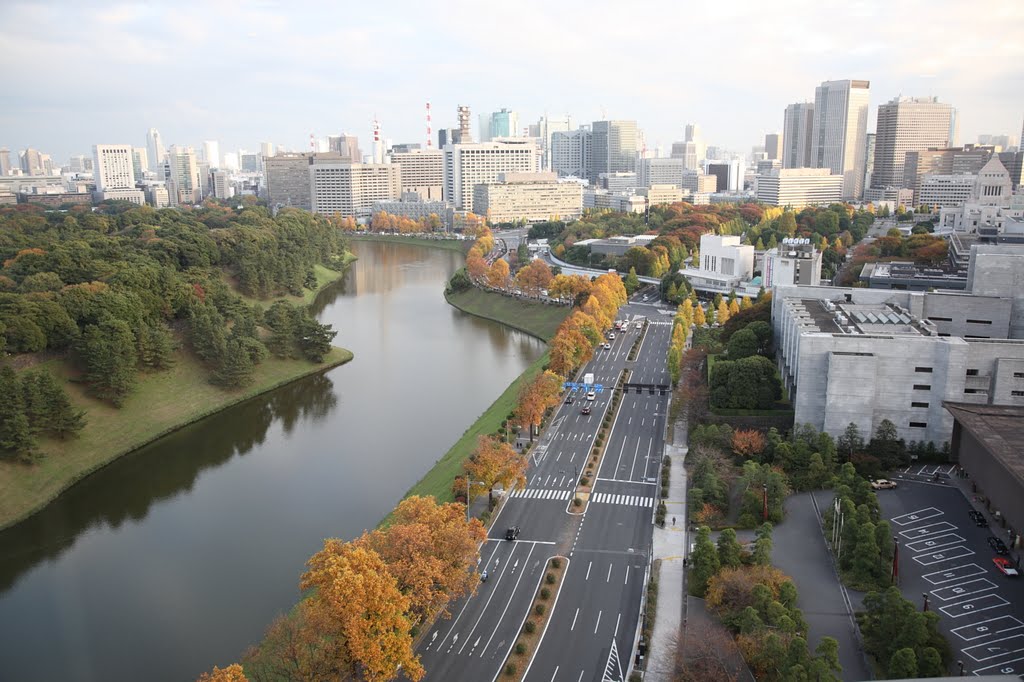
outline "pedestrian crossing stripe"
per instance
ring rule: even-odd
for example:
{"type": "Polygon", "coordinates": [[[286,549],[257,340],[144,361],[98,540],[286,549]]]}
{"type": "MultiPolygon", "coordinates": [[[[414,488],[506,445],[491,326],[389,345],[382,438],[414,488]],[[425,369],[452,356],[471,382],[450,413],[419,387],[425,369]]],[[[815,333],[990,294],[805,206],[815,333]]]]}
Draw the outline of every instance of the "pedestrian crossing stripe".
{"type": "Polygon", "coordinates": [[[561,490],[544,489],[530,488],[515,490],[510,497],[538,499],[545,499],[566,500],[570,498],[572,493],[571,489],[561,490]]]}
{"type": "Polygon", "coordinates": [[[655,498],[647,496],[641,496],[621,494],[597,493],[591,496],[591,501],[597,503],[615,504],[646,507],[653,507],[655,498]]]}

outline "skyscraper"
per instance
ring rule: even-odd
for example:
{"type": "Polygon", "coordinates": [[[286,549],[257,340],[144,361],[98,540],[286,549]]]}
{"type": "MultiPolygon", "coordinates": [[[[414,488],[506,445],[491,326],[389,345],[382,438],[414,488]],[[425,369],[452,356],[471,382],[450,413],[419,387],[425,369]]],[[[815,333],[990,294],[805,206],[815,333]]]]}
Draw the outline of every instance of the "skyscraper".
{"type": "Polygon", "coordinates": [[[901,187],[903,182],[905,154],[909,151],[917,151],[935,148],[952,147],[955,134],[956,112],[949,104],[941,103],[935,97],[919,98],[897,97],[889,102],[879,105],[875,138],[874,163],[871,179],[871,188],[901,187]]]}
{"type": "Polygon", "coordinates": [[[764,151],[768,160],[779,160],[781,157],[781,137],[779,133],[768,133],[765,137],[764,151]]]}
{"type": "Polygon", "coordinates": [[[184,146],[172,145],[167,152],[164,167],[164,175],[171,205],[192,204],[199,203],[201,199],[202,183],[194,149],[190,146],[184,146]]]}
{"type": "Polygon", "coordinates": [[[132,155],[133,167],[133,171],[136,181],[142,180],[150,167],[147,148],[143,147],[133,147],[132,155]]]}
{"type": "Polygon", "coordinates": [[[155,128],[150,128],[147,133],[147,142],[148,158],[150,165],[150,170],[160,173],[165,160],[166,154],[159,131],[155,128]]]}
{"type": "Polygon", "coordinates": [[[6,176],[10,174],[11,167],[10,156],[10,150],[5,147],[0,149],[0,177],[6,176]]]}
{"type": "Polygon", "coordinates": [[[335,152],[341,155],[343,159],[353,163],[360,163],[362,160],[362,153],[359,147],[357,136],[342,133],[341,135],[333,136],[328,136],[328,151],[335,152]]]}
{"type": "Polygon", "coordinates": [[[814,112],[814,103],[796,103],[787,106],[784,115],[784,123],[782,135],[782,156],[783,168],[793,168],[812,167],[811,155],[814,112]]]}
{"type": "Polygon", "coordinates": [[[546,115],[538,121],[538,135],[543,153],[543,160],[542,167],[547,170],[553,170],[552,165],[552,156],[551,152],[552,144],[552,137],[555,132],[567,132],[574,129],[573,121],[570,115],[553,117],[546,115]]]}
{"type": "Polygon", "coordinates": [[[500,111],[494,112],[486,117],[486,129],[482,122],[480,134],[481,141],[487,141],[495,138],[512,137],[516,137],[520,135],[518,113],[503,107],[500,111]]]}
{"type": "Polygon", "coordinates": [[[587,178],[590,172],[591,160],[592,132],[587,128],[582,126],[579,130],[556,131],[552,132],[548,156],[551,170],[562,177],[570,176],[580,178],[587,178]]]}
{"type": "Polygon", "coordinates": [[[591,184],[596,184],[600,175],[621,172],[635,172],[636,168],[637,131],[636,120],[608,120],[592,122],[592,148],[590,178],[591,184]]]}
{"type": "Polygon", "coordinates": [[[459,105],[457,109],[458,131],[458,138],[455,142],[461,144],[467,144],[473,142],[470,129],[470,107],[466,105],[459,105]]]}
{"type": "Polygon", "coordinates": [[[814,168],[830,168],[834,174],[844,175],[843,199],[857,199],[862,195],[865,172],[865,141],[869,102],[870,84],[867,80],[824,81],[815,91],[811,160],[814,168]]]}
{"type": "Polygon", "coordinates": [[[220,168],[220,158],[219,145],[218,141],[212,140],[203,141],[204,160],[209,164],[210,168],[220,168]]]}
{"type": "Polygon", "coordinates": [[[693,143],[694,162],[693,166],[687,165],[687,168],[697,168],[698,164],[705,159],[707,153],[705,141],[698,124],[690,123],[685,125],[684,134],[684,142],[693,143]]]}

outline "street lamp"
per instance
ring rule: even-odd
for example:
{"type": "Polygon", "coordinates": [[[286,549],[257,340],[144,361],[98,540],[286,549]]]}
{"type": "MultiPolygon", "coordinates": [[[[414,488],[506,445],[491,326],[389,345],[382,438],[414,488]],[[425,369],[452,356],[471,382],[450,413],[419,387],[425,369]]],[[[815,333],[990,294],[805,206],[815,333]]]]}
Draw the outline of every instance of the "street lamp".
{"type": "Polygon", "coordinates": [[[929,595],[926,593],[922,594],[924,600],[923,607],[923,612],[928,612],[929,610],[929,595]]]}
{"type": "Polygon", "coordinates": [[[767,484],[763,484],[763,519],[766,523],[768,520],[768,505],[767,494],[768,488],[767,484]]]}
{"type": "Polygon", "coordinates": [[[466,478],[466,517],[468,522],[470,516],[469,512],[470,504],[470,488],[471,484],[485,485],[485,482],[481,481],[471,481],[467,475],[466,478]]]}
{"type": "Polygon", "coordinates": [[[891,584],[895,584],[898,578],[898,566],[899,546],[897,537],[893,535],[894,549],[894,554],[892,563],[891,578],[891,584]]]}
{"type": "Polygon", "coordinates": [[[964,676],[965,672],[964,673],[965,666],[963,661],[958,659],[957,663],[959,667],[959,674],[960,676],[964,676]]]}

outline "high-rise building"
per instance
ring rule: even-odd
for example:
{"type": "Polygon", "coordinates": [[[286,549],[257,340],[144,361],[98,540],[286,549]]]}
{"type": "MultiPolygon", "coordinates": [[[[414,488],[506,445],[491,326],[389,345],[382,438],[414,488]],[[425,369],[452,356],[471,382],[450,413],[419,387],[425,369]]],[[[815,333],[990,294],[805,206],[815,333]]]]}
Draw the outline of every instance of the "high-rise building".
{"type": "Polygon", "coordinates": [[[574,129],[572,117],[567,115],[554,117],[546,115],[539,120],[537,127],[537,136],[540,141],[541,148],[543,155],[542,167],[546,170],[554,170],[552,163],[552,137],[555,132],[567,132],[574,129]]]}
{"type": "Polygon", "coordinates": [[[137,181],[144,178],[150,167],[147,148],[143,147],[133,147],[132,154],[133,171],[137,181]]]}
{"type": "Polygon", "coordinates": [[[695,170],[686,169],[683,174],[681,184],[682,189],[688,190],[694,195],[701,194],[701,195],[713,193],[718,191],[717,176],[703,173],[695,170]]]}
{"type": "Polygon", "coordinates": [[[258,173],[262,171],[261,155],[254,153],[250,153],[243,151],[239,151],[241,169],[243,172],[258,173]]]}
{"type": "Polygon", "coordinates": [[[814,116],[814,103],[793,103],[786,107],[784,115],[784,123],[782,135],[782,156],[783,168],[807,168],[812,167],[811,151],[814,116]]]}
{"type": "Polygon", "coordinates": [[[793,168],[795,169],[777,169],[757,177],[757,200],[775,206],[787,206],[797,210],[809,205],[826,205],[839,202],[842,198],[842,175],[832,174],[829,169],[793,168]]]}
{"type": "Polygon", "coordinates": [[[340,135],[332,136],[328,136],[328,151],[339,154],[344,159],[353,163],[360,163],[362,160],[362,153],[359,147],[358,140],[356,136],[343,133],[340,135]]]}
{"type": "Polygon", "coordinates": [[[442,149],[449,144],[455,144],[458,134],[458,130],[454,128],[442,128],[437,130],[438,136],[438,148],[442,149]]]}
{"type": "Polygon", "coordinates": [[[4,147],[0,149],[0,177],[9,175],[11,170],[10,151],[8,148],[4,147]]]}
{"type": "Polygon", "coordinates": [[[654,185],[673,185],[677,187],[682,187],[682,178],[685,168],[683,159],[675,158],[653,158],[649,159],[641,159],[638,164],[638,186],[643,187],[650,187],[654,185]]]}
{"type": "MultiPolygon", "coordinates": [[[[310,184],[310,166],[312,154],[307,153],[279,154],[266,160],[266,190],[269,207],[290,206],[312,211],[312,204],[310,184]]],[[[332,158],[339,161],[349,161],[336,153],[328,153],[322,156],[332,158]]]]}
{"type": "Polygon", "coordinates": [[[147,133],[147,147],[150,169],[161,174],[166,155],[166,150],[163,144],[159,131],[155,128],[150,128],[147,133]]]}
{"type": "Polygon", "coordinates": [[[876,133],[866,133],[865,138],[865,174],[864,187],[868,188],[872,186],[871,184],[874,168],[874,162],[876,133]]]}
{"type": "Polygon", "coordinates": [[[468,144],[472,142],[472,137],[470,127],[470,117],[471,119],[470,107],[465,105],[459,105],[457,109],[458,133],[458,138],[455,142],[459,144],[468,144]]]}
{"type": "Polygon", "coordinates": [[[171,205],[194,204],[199,203],[202,198],[202,182],[194,149],[190,146],[172,145],[167,151],[164,166],[164,176],[171,205]]]}
{"type": "Polygon", "coordinates": [[[843,199],[857,199],[862,195],[866,163],[865,139],[869,105],[870,83],[866,80],[824,81],[815,91],[814,122],[812,134],[812,166],[816,168],[830,168],[834,174],[844,175],[843,199]]]}
{"type": "Polygon", "coordinates": [[[261,147],[260,154],[261,168],[265,170],[266,164],[266,160],[275,156],[275,144],[268,142],[262,142],[261,147]]]}
{"type": "Polygon", "coordinates": [[[484,143],[452,144],[444,149],[445,160],[444,171],[445,187],[444,198],[454,204],[457,209],[470,211],[474,209],[474,187],[479,184],[487,184],[495,181],[500,173],[523,173],[536,172],[538,149],[532,140],[508,138],[484,143]]]}
{"type": "Polygon", "coordinates": [[[391,152],[391,162],[401,165],[401,193],[416,193],[424,201],[437,201],[443,199],[444,173],[444,152],[440,149],[415,149],[405,152],[391,152]]]}
{"type": "Polygon", "coordinates": [[[239,170],[239,158],[237,152],[227,152],[223,155],[222,164],[224,168],[233,171],[239,170]]]}
{"type": "Polygon", "coordinates": [[[693,123],[685,124],[684,133],[684,142],[689,143],[693,143],[695,158],[693,168],[697,168],[699,163],[708,157],[706,144],[698,124],[693,123]]]}
{"type": "Polygon", "coordinates": [[[197,170],[200,183],[200,196],[204,199],[212,194],[212,187],[211,168],[209,163],[204,160],[196,160],[197,170]]]}
{"type": "Polygon", "coordinates": [[[635,172],[637,141],[637,130],[636,121],[628,120],[593,121],[592,128],[592,147],[590,177],[591,182],[595,183],[602,173],[635,172]]]}
{"type": "Polygon", "coordinates": [[[777,160],[781,159],[781,135],[778,133],[770,133],[765,136],[764,150],[767,160],[777,160]]]}
{"type": "Polygon", "coordinates": [[[887,103],[879,105],[878,110],[871,188],[899,187],[903,183],[905,154],[909,151],[916,151],[951,146],[955,131],[955,111],[949,104],[940,102],[934,97],[921,98],[897,97],[887,103]]]}
{"type": "Polygon", "coordinates": [[[1001,162],[1010,174],[1011,181],[1014,187],[1017,188],[1024,184],[1024,151],[1019,150],[1014,152],[1000,152],[998,155],[1001,162]]]}
{"type": "Polygon", "coordinates": [[[212,169],[220,168],[220,161],[219,142],[214,140],[208,140],[203,142],[204,159],[212,169]]]}
{"type": "Polygon", "coordinates": [[[552,133],[549,154],[551,170],[561,177],[570,177],[585,178],[589,177],[591,162],[592,133],[588,128],[582,127],[578,130],[558,131],[552,133]]]}
{"type": "Polygon", "coordinates": [[[216,198],[222,200],[231,198],[233,195],[233,188],[230,181],[230,174],[225,170],[218,169],[211,172],[213,188],[213,193],[216,198]]]}
{"type": "Polygon", "coordinates": [[[501,110],[490,114],[480,114],[480,141],[489,141],[495,138],[512,137],[520,136],[518,113],[503,107],[501,110]]]}
{"type": "Polygon", "coordinates": [[[133,148],[129,145],[94,145],[93,150],[93,158],[94,176],[97,192],[103,192],[109,190],[135,189],[135,179],[133,163],[133,148]]]}
{"type": "Polygon", "coordinates": [[[674,142],[671,147],[670,158],[679,159],[683,161],[684,168],[688,170],[699,170],[700,166],[701,156],[698,152],[698,143],[690,141],[690,142],[682,141],[684,142],[674,142]]]}
{"type": "Polygon", "coordinates": [[[329,216],[352,217],[358,219],[365,219],[371,216],[375,201],[398,199],[401,195],[401,170],[398,164],[366,164],[343,161],[334,155],[315,155],[308,168],[313,212],[329,216]]]}
{"type": "Polygon", "coordinates": [[[44,155],[37,150],[32,148],[26,148],[20,155],[20,165],[24,175],[35,176],[47,175],[43,157],[44,155]]]}

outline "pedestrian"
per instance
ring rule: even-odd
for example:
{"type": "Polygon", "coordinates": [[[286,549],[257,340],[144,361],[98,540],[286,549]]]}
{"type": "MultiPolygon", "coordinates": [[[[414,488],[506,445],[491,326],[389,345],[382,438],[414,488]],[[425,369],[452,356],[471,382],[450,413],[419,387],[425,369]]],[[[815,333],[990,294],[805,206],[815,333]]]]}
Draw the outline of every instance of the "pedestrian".
{"type": "Polygon", "coordinates": [[[676,524],[676,517],[673,516],[672,518],[672,522],[673,528],[676,524]]]}

